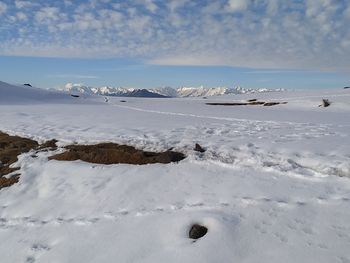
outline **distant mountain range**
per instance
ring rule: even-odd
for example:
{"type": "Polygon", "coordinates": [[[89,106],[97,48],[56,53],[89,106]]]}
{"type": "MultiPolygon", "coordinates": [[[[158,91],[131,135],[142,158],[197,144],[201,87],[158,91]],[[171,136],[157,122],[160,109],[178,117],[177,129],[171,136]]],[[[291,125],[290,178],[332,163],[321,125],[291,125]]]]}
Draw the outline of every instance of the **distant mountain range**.
{"type": "Polygon", "coordinates": [[[124,87],[117,88],[105,86],[96,88],[97,87],[91,87],[80,84],[75,84],[69,83],[59,89],[63,91],[78,95],[79,94],[84,94],[97,95],[108,96],[131,97],[146,97],[153,98],[186,97],[205,97],[222,95],[227,94],[239,94],[252,93],[271,92],[282,91],[285,89],[268,89],[264,88],[256,89],[247,89],[239,87],[230,88],[222,87],[206,88],[202,86],[198,87],[183,87],[175,89],[170,87],[162,87],[150,89],[122,88],[124,87]]]}

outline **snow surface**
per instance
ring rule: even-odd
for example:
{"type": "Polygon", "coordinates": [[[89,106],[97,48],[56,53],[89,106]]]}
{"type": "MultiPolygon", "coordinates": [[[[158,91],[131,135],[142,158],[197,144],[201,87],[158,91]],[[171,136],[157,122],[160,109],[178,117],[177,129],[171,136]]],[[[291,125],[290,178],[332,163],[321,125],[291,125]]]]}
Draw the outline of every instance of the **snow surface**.
{"type": "Polygon", "coordinates": [[[0,104],[16,104],[49,103],[57,102],[64,103],[70,103],[77,102],[77,100],[70,96],[66,93],[56,91],[39,89],[40,88],[31,87],[23,85],[22,86],[18,85],[11,85],[7,83],[0,81],[0,104]]]}
{"type": "Polygon", "coordinates": [[[0,191],[0,245],[1,262],[258,262],[325,262],[350,263],[350,90],[288,92],[218,96],[207,100],[189,98],[155,99],[129,98],[123,103],[117,98],[111,98],[107,104],[100,96],[68,103],[66,99],[13,105],[5,102],[11,94],[14,103],[36,97],[32,90],[22,93],[15,87],[9,92],[10,87],[0,82],[0,130],[13,134],[31,137],[41,141],[56,138],[61,146],[70,143],[94,143],[108,141],[124,143],[148,150],[165,150],[171,147],[187,154],[188,158],[177,164],[156,164],[140,166],[122,164],[114,165],[97,165],[79,161],[71,162],[48,161],[49,152],[42,152],[34,159],[31,153],[21,155],[17,165],[21,167],[20,183],[0,191]],[[288,104],[271,107],[255,106],[226,107],[204,105],[210,101],[244,101],[253,97],[268,101],[287,101],[288,104]],[[209,230],[206,236],[194,242],[186,237],[192,223],[203,223],[209,230]],[[203,155],[192,150],[196,142],[208,149],[203,155]],[[329,108],[317,107],[323,97],[333,102],[329,108]]]}

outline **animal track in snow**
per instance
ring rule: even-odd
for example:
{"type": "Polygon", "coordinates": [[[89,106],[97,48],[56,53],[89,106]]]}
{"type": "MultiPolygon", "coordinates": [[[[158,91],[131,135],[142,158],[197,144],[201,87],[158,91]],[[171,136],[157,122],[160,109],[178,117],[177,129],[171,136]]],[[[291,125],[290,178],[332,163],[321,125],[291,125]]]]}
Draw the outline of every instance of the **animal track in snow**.
{"type": "MultiPolygon", "coordinates": [[[[219,202],[215,204],[206,205],[204,202],[186,203],[177,203],[165,206],[158,206],[152,209],[147,209],[145,208],[128,210],[124,209],[116,212],[108,211],[99,216],[91,217],[60,217],[49,219],[44,219],[27,216],[28,217],[16,217],[12,218],[0,217],[0,229],[4,229],[16,227],[28,227],[57,226],[71,224],[82,227],[92,225],[104,220],[113,221],[127,217],[140,217],[164,213],[169,214],[175,213],[182,210],[187,211],[220,210],[224,209],[230,211],[235,211],[236,204],[241,204],[242,207],[260,206],[262,207],[262,211],[272,217],[277,217],[280,212],[286,209],[297,208],[302,204],[303,206],[309,204],[318,204],[318,198],[312,198],[308,200],[290,200],[274,199],[266,197],[256,198],[246,196],[244,197],[236,197],[231,199],[233,205],[228,202],[219,202]]],[[[345,199],[340,197],[341,198],[334,198],[324,199],[322,203],[324,205],[333,205],[337,206],[343,203],[349,202],[345,199]]],[[[290,225],[290,228],[296,228],[296,225],[303,225],[306,223],[299,219],[295,219],[296,224],[290,225]]],[[[312,230],[308,228],[305,228],[301,230],[307,234],[313,234],[312,230]]],[[[334,225],[333,228],[343,232],[344,228],[334,225]]],[[[350,237],[348,235],[344,235],[344,237],[350,237]]],[[[242,219],[246,216],[242,215],[242,219]]]]}

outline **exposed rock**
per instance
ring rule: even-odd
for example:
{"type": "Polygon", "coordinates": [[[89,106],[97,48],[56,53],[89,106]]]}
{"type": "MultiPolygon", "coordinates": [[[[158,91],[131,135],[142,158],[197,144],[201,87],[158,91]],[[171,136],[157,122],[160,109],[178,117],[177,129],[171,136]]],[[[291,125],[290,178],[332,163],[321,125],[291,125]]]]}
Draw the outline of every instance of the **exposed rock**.
{"type": "Polygon", "coordinates": [[[273,106],[281,104],[280,102],[267,102],[262,105],[264,106],[273,106]]]}
{"type": "Polygon", "coordinates": [[[128,101],[122,100],[119,101],[123,103],[127,102],[128,101]]]}
{"type": "Polygon", "coordinates": [[[287,104],[287,102],[266,102],[254,100],[253,101],[247,102],[234,102],[222,103],[220,102],[206,103],[206,105],[210,105],[225,106],[241,106],[250,105],[254,106],[259,105],[268,106],[272,106],[280,104],[287,104]]]}
{"type": "Polygon", "coordinates": [[[72,97],[79,98],[80,96],[79,95],[71,94],[72,97]]]}
{"type": "Polygon", "coordinates": [[[110,94],[110,96],[128,97],[135,97],[152,98],[166,98],[168,97],[157,93],[152,92],[146,89],[136,89],[134,90],[124,94],[118,94],[114,95],[110,94]]]}
{"type": "Polygon", "coordinates": [[[41,146],[37,149],[41,150],[43,149],[50,150],[55,150],[57,149],[57,145],[56,144],[58,141],[56,139],[52,139],[52,140],[47,141],[40,145],[41,146]]]}
{"type": "Polygon", "coordinates": [[[249,102],[248,105],[264,105],[265,103],[266,102],[258,101],[251,101],[253,102],[249,102]]]}
{"type": "Polygon", "coordinates": [[[200,147],[202,146],[198,144],[198,143],[196,143],[194,148],[194,152],[195,151],[203,153],[206,151],[203,147],[200,147]]]}
{"type": "Polygon", "coordinates": [[[4,177],[0,177],[0,189],[11,186],[12,185],[18,182],[19,180],[19,174],[15,174],[17,175],[14,175],[9,178],[4,177]]]}
{"type": "Polygon", "coordinates": [[[135,164],[139,165],[155,163],[166,163],[177,162],[183,160],[186,156],[181,153],[172,151],[158,152],[150,152],[139,150],[131,146],[114,144],[115,143],[100,143],[102,144],[90,145],[74,145],[66,146],[67,151],[66,152],[49,157],[50,160],[69,161],[80,160],[92,163],[105,164],[119,164],[117,163],[135,164]]]}
{"type": "Polygon", "coordinates": [[[208,231],[207,227],[197,224],[193,224],[189,232],[189,238],[194,239],[198,239],[204,236],[205,236],[208,231]]]}
{"type": "Polygon", "coordinates": [[[330,106],[331,102],[327,99],[322,99],[322,104],[319,105],[319,107],[326,107],[330,106]]]}
{"type": "Polygon", "coordinates": [[[344,87],[344,89],[350,89],[350,87],[344,87]]]}
{"type": "MultiPolygon", "coordinates": [[[[63,153],[52,156],[49,159],[72,161],[73,160],[80,160],[93,163],[106,164],[124,163],[133,164],[167,163],[180,161],[187,157],[184,154],[170,150],[163,152],[149,152],[136,149],[131,146],[114,144],[112,143],[101,143],[103,144],[91,145],[73,145],[65,147],[67,151],[63,153]]],[[[48,151],[57,149],[57,140],[53,139],[42,144],[30,139],[17,136],[11,136],[5,133],[0,132],[0,189],[4,187],[8,187],[18,182],[20,174],[15,174],[10,177],[4,177],[20,169],[11,167],[11,165],[18,161],[18,155],[34,150],[41,151],[46,150],[48,151]]],[[[34,152],[30,157],[35,158],[39,157],[34,152]]]]}
{"type": "Polygon", "coordinates": [[[26,84],[23,84],[23,86],[27,86],[32,87],[32,85],[28,83],[24,83],[26,84]]]}
{"type": "Polygon", "coordinates": [[[9,178],[3,176],[14,172],[20,168],[11,168],[10,166],[18,160],[17,156],[23,153],[28,152],[33,149],[37,148],[40,145],[35,141],[30,139],[24,138],[17,136],[11,136],[5,133],[0,132],[0,188],[7,187],[17,182],[18,182],[19,175],[16,175],[9,178]]]}
{"type": "Polygon", "coordinates": [[[248,103],[235,102],[231,103],[223,103],[216,102],[212,103],[206,103],[206,105],[221,106],[239,106],[248,105],[248,103]]]}
{"type": "Polygon", "coordinates": [[[247,102],[254,102],[258,100],[256,99],[251,99],[247,100],[247,102]]]}

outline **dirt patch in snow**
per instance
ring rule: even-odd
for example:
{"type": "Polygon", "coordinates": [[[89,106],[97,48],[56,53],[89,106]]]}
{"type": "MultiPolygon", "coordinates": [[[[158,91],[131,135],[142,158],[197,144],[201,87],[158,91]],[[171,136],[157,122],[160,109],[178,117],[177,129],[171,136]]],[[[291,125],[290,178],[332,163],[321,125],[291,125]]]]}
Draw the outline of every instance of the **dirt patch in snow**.
{"type": "Polygon", "coordinates": [[[100,143],[102,144],[90,145],[71,145],[65,147],[66,152],[49,157],[50,160],[69,161],[80,160],[92,163],[103,164],[116,164],[120,163],[140,165],[156,163],[162,163],[164,164],[173,162],[177,162],[182,160],[187,157],[182,153],[169,150],[164,152],[150,152],[137,149],[131,146],[115,144],[116,143],[100,143]]]}
{"type": "Polygon", "coordinates": [[[37,149],[44,151],[55,150],[57,149],[57,144],[55,143],[59,142],[55,139],[54,139],[47,141],[40,145],[41,146],[37,149]]]}
{"type": "MultiPolygon", "coordinates": [[[[182,153],[170,150],[163,152],[150,152],[137,149],[131,146],[114,144],[115,143],[100,143],[102,144],[90,145],[72,145],[64,147],[67,151],[66,152],[49,157],[50,160],[71,161],[80,160],[92,163],[105,164],[116,164],[121,163],[141,165],[145,164],[160,163],[164,164],[174,162],[178,162],[187,157],[182,153]]],[[[54,139],[46,142],[40,145],[37,141],[22,137],[9,135],[0,131],[0,188],[8,187],[19,181],[20,173],[13,173],[21,169],[18,167],[10,167],[18,161],[18,155],[34,150],[37,152],[42,151],[52,151],[57,149],[57,140],[54,139]]],[[[32,156],[34,158],[38,156],[34,153],[32,156]]]]}
{"type": "Polygon", "coordinates": [[[18,155],[28,152],[33,149],[37,148],[39,146],[38,142],[30,139],[17,136],[11,136],[5,133],[0,132],[0,189],[4,187],[10,186],[18,181],[19,177],[18,173],[8,178],[4,176],[20,169],[19,168],[9,167],[13,164],[18,161],[18,155]]]}
{"type": "Polygon", "coordinates": [[[287,102],[271,102],[257,101],[256,99],[252,99],[245,102],[226,102],[222,103],[220,102],[206,103],[206,105],[219,106],[247,106],[245,105],[254,106],[260,106],[258,105],[265,106],[273,106],[281,104],[287,104],[287,102]]]}

